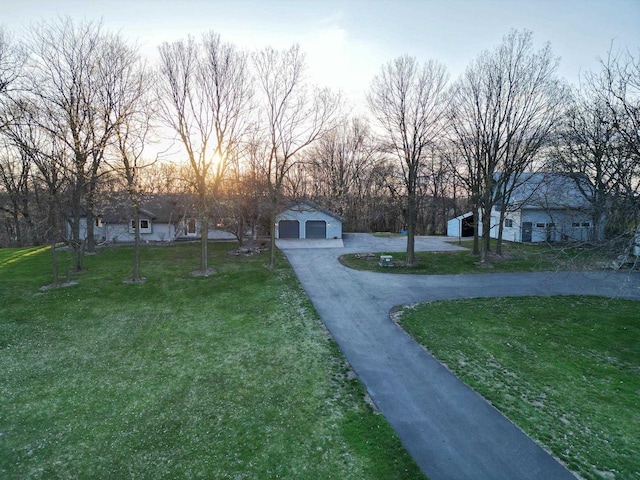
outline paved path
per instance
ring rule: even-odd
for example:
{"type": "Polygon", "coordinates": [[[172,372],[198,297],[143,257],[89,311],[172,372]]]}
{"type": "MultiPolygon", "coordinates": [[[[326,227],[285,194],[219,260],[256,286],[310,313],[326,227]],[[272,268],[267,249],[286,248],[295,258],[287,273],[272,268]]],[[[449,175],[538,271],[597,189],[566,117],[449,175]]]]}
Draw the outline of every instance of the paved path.
{"type": "MultiPolygon", "coordinates": [[[[495,479],[574,479],[573,475],[477,394],[460,381],[390,320],[388,311],[396,305],[431,300],[474,297],[526,295],[590,294],[640,299],[640,274],[592,272],[588,273],[477,274],[473,275],[425,276],[360,272],[345,268],[336,260],[339,255],[349,252],[378,251],[404,251],[406,243],[404,238],[379,239],[367,234],[345,235],[344,248],[283,249],[302,284],[331,333],[377,406],[397,432],[406,447],[423,471],[432,480],[495,479]]],[[[420,237],[416,243],[418,249],[427,250],[456,249],[436,237],[420,237]]]]}

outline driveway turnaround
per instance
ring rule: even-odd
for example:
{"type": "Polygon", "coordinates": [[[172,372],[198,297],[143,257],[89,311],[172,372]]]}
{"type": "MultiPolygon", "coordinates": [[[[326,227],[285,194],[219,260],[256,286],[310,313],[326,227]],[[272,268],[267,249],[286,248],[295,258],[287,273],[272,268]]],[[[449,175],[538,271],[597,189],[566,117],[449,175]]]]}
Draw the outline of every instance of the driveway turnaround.
{"type": "MultiPolygon", "coordinates": [[[[625,272],[557,272],[431,276],[425,275],[385,274],[351,270],[341,265],[337,259],[341,254],[357,252],[403,251],[406,245],[405,238],[377,238],[367,234],[346,234],[343,248],[281,248],[320,315],[379,410],[384,414],[424,473],[432,480],[506,479],[576,479],[571,473],[494,408],[439,363],[390,319],[389,312],[396,305],[434,300],[500,296],[587,294],[640,299],[640,274],[625,272]]],[[[450,250],[458,248],[435,237],[416,237],[416,250],[450,250]]]]}

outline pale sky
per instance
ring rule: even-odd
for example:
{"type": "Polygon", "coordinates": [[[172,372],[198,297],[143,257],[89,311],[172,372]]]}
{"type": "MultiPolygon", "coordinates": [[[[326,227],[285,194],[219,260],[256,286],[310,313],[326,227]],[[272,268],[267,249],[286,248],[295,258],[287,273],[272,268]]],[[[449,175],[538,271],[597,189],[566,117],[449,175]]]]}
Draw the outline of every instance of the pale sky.
{"type": "Polygon", "coordinates": [[[138,42],[147,56],[153,59],[159,43],[183,38],[190,34],[196,37],[208,30],[216,31],[223,39],[245,49],[258,49],[268,45],[281,49],[298,42],[306,53],[309,73],[315,83],[342,90],[350,103],[360,110],[371,80],[383,64],[403,54],[409,54],[421,61],[435,58],[447,66],[452,79],[456,78],[482,50],[495,48],[511,28],[532,30],[537,47],[549,40],[555,55],[561,57],[559,74],[576,85],[581,72],[598,69],[597,58],[605,57],[613,41],[614,49],[630,49],[634,55],[640,54],[640,0],[328,0],[58,0],[0,0],[0,24],[19,37],[33,23],[68,15],[77,20],[102,20],[107,29],[121,32],[127,38],[138,42]]]}

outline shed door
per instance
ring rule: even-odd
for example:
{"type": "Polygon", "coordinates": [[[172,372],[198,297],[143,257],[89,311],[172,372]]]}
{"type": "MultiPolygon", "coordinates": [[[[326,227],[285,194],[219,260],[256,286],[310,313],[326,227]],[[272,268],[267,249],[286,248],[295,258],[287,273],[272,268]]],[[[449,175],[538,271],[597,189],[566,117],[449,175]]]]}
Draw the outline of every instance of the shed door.
{"type": "Polygon", "coordinates": [[[522,242],[531,242],[532,240],[532,222],[523,222],[522,225],[522,242]]]}
{"type": "Polygon", "coordinates": [[[299,232],[299,221],[295,220],[279,220],[279,239],[296,239],[300,237],[299,232]]]}
{"type": "Polygon", "coordinates": [[[311,239],[326,239],[326,221],[322,220],[310,220],[306,222],[306,238],[311,239]]]}

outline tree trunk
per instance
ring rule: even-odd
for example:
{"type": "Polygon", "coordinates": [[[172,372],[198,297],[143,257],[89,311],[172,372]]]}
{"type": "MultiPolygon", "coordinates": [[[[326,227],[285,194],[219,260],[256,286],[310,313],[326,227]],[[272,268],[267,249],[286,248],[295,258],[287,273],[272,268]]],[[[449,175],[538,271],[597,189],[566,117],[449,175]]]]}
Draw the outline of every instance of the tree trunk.
{"type": "Polygon", "coordinates": [[[406,267],[413,267],[415,264],[415,236],[416,216],[415,193],[409,193],[408,197],[407,214],[407,238],[406,261],[406,267]]]}
{"type": "Polygon", "coordinates": [[[209,225],[206,204],[206,197],[204,193],[200,193],[200,215],[201,237],[201,268],[202,274],[206,275],[208,272],[208,235],[209,225]]]}
{"type": "Polygon", "coordinates": [[[502,256],[502,243],[504,224],[505,213],[504,204],[503,207],[500,212],[499,223],[498,237],[496,243],[496,253],[498,256],[502,256]]]}
{"type": "Polygon", "coordinates": [[[81,195],[77,186],[76,187],[76,191],[73,195],[72,208],[71,239],[70,243],[74,253],[75,259],[75,271],[79,272],[84,270],[84,256],[82,246],[82,240],[80,234],[81,203],[81,195]]]}
{"type": "Polygon", "coordinates": [[[55,286],[59,284],[59,265],[57,252],[56,245],[56,239],[58,226],[57,225],[57,210],[56,206],[57,202],[54,200],[50,206],[50,214],[49,212],[50,220],[51,233],[50,242],[51,247],[52,269],[53,285],[55,286]]]}
{"type": "Polygon", "coordinates": [[[490,244],[491,210],[487,210],[486,205],[483,209],[482,222],[483,229],[482,234],[482,238],[480,254],[480,263],[484,265],[487,261],[487,255],[489,251],[490,244]]]}
{"type": "Polygon", "coordinates": [[[268,267],[271,271],[275,266],[275,252],[276,248],[275,239],[275,230],[278,202],[277,198],[275,195],[272,201],[272,206],[270,214],[270,258],[268,267]]]}
{"type": "Polygon", "coordinates": [[[133,270],[133,274],[132,281],[136,283],[141,281],[140,272],[139,265],[140,267],[140,220],[139,205],[137,199],[133,204],[134,222],[134,249],[133,270]]]}
{"type": "MultiPolygon", "coordinates": [[[[479,221],[480,212],[480,208],[474,205],[474,211],[473,215],[475,219],[474,224],[474,229],[473,246],[472,255],[477,256],[480,254],[479,239],[480,236],[479,231],[480,222],[479,221]]],[[[462,228],[461,224],[459,228],[462,228]]]]}

